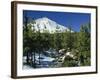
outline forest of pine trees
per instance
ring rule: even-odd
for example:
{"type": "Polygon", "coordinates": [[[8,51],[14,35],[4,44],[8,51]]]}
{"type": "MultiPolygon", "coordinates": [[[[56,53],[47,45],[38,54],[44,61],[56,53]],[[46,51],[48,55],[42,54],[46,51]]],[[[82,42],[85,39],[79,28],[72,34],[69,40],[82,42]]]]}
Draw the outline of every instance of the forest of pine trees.
{"type": "MultiPolygon", "coordinates": [[[[50,33],[46,28],[46,25],[43,32],[41,34],[40,29],[38,25],[38,31],[35,31],[34,25],[33,27],[31,24],[28,23],[32,23],[35,24],[35,20],[31,20],[30,22],[26,16],[23,28],[23,56],[24,56],[28,57],[26,59],[26,63],[24,63],[33,67],[33,68],[37,68],[36,67],[35,55],[37,54],[39,55],[45,51],[49,50],[50,48],[55,49],[59,54],[59,50],[61,49],[65,49],[66,52],[72,52],[70,53],[74,55],[74,58],[66,57],[63,63],[62,62],[62,67],[66,67],[81,66],[90,66],[91,64],[90,59],[91,61],[90,47],[91,43],[90,45],[91,39],[90,41],[91,37],[90,35],[91,33],[90,29],[90,25],[89,23],[85,24],[82,24],[80,27],[80,31],[78,32],[71,32],[71,28],[70,31],[65,31],[60,33],[60,32],[59,28],[56,28],[56,31],[54,33],[50,33]]],[[[58,55],[59,57],[62,55],[58,55]]],[[[51,56],[49,57],[53,57],[55,56],[51,56]]],[[[63,56],[65,54],[64,52],[63,56]]],[[[39,62],[41,62],[40,60],[39,62]]]]}

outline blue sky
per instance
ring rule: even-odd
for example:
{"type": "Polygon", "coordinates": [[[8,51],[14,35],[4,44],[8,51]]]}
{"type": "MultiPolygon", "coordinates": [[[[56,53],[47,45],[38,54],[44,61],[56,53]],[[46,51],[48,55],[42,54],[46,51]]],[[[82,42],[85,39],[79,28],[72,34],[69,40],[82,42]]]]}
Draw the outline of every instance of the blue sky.
{"type": "Polygon", "coordinates": [[[61,25],[66,26],[66,27],[71,26],[71,27],[73,30],[78,32],[80,30],[80,26],[83,24],[86,24],[90,22],[91,18],[91,14],[87,13],[80,13],[66,12],[58,12],[44,11],[35,11],[31,10],[33,11],[29,10],[24,10],[23,13],[23,18],[26,16],[31,18],[36,19],[44,17],[46,17],[56,22],[61,25]]]}

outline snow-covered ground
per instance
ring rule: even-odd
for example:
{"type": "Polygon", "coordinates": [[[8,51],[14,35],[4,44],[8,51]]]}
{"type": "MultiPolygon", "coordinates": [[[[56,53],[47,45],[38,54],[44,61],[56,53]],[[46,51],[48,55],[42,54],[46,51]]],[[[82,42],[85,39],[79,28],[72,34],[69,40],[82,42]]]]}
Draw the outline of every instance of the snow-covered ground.
{"type": "MultiPolygon", "coordinates": [[[[55,59],[55,58],[44,56],[46,55],[40,54],[40,57],[38,53],[35,53],[35,57],[36,67],[39,68],[46,68],[50,67],[51,64],[53,64],[53,62],[55,59]],[[39,63],[40,60],[40,65],[39,63]]],[[[28,65],[24,64],[23,67],[23,69],[31,69],[33,68],[28,65]]],[[[23,63],[26,63],[26,56],[24,56],[23,59],[23,63]]],[[[34,63],[34,57],[33,55],[33,60],[32,60],[34,63]]]]}
{"type": "MultiPolygon", "coordinates": [[[[54,58],[48,57],[42,54],[40,54],[40,61],[46,61],[51,62],[55,59],[54,58]]],[[[36,54],[35,57],[36,61],[39,61],[39,54],[36,54]]],[[[34,61],[34,57],[33,55],[33,59],[34,61]]]]}
{"type": "MultiPolygon", "coordinates": [[[[58,58],[52,58],[51,56],[47,56],[42,53],[40,55],[37,53],[35,53],[35,63],[36,65],[35,64],[36,68],[43,68],[56,67],[61,67],[61,66],[64,61],[66,56],[69,56],[73,58],[74,54],[73,56],[70,52],[67,52],[65,55],[61,56],[58,58]]],[[[23,67],[23,69],[32,69],[34,68],[28,65],[24,64],[23,67]]],[[[26,63],[26,56],[24,56],[23,59],[23,63],[26,63]]],[[[34,63],[34,56],[33,54],[33,58],[32,62],[34,63]]],[[[51,54],[50,51],[45,51],[47,52],[51,54]]],[[[54,50],[54,52],[55,52],[55,51],[54,50]]]]}
{"type": "Polygon", "coordinates": [[[31,66],[27,65],[23,65],[23,69],[33,69],[31,66]]]}

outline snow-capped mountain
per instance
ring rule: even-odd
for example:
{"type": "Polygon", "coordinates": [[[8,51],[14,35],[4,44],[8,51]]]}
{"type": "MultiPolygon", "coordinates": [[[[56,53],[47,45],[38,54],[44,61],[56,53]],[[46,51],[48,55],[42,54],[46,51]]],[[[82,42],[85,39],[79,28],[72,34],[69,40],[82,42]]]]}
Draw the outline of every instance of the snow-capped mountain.
{"type": "MultiPolygon", "coordinates": [[[[42,17],[44,18],[40,18],[35,20],[35,24],[31,23],[29,23],[33,26],[32,29],[35,29],[37,32],[40,28],[40,32],[44,32],[42,31],[47,30],[51,33],[54,33],[55,31],[62,32],[67,31],[65,30],[70,31],[67,27],[61,25],[50,19],[46,17],[42,17]]],[[[72,29],[71,32],[73,32],[72,29]]]]}

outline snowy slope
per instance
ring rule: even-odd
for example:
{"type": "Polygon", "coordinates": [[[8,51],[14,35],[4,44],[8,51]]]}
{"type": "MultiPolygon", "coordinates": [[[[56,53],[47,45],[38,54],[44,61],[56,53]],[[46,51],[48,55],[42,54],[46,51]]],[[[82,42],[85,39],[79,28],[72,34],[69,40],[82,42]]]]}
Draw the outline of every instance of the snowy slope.
{"type": "MultiPolygon", "coordinates": [[[[33,26],[34,26],[34,27],[37,32],[40,28],[40,32],[43,32],[45,30],[49,31],[50,33],[54,33],[56,31],[60,32],[64,32],[65,30],[69,31],[70,30],[66,27],[61,25],[50,19],[46,17],[42,17],[44,18],[40,18],[35,20],[35,24],[29,23],[33,26]]],[[[31,28],[33,29],[33,27],[31,28]]],[[[71,32],[73,32],[72,30],[71,32]]]]}

